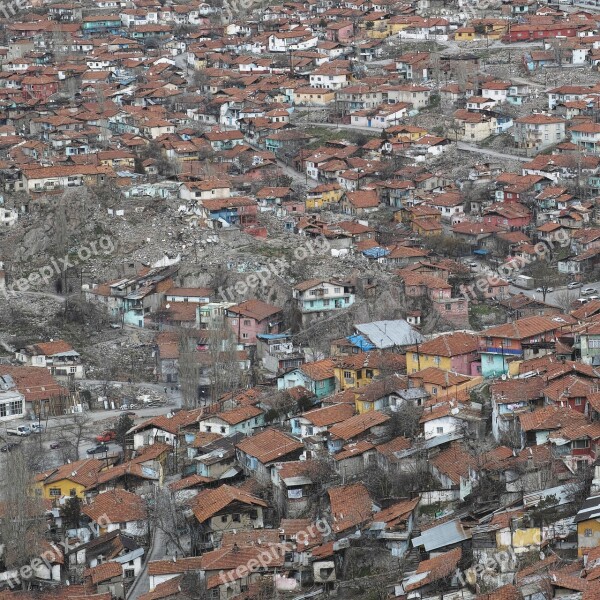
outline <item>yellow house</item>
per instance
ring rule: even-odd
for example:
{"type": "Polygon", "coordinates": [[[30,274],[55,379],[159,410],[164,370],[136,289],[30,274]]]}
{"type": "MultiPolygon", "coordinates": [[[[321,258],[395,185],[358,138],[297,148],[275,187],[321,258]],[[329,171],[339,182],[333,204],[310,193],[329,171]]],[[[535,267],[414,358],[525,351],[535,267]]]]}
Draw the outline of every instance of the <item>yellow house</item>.
{"type": "Polygon", "coordinates": [[[333,102],[335,98],[335,90],[324,88],[303,87],[296,90],[294,96],[294,104],[299,105],[327,106],[333,102]]]}
{"type": "Polygon", "coordinates": [[[412,222],[412,230],[416,233],[422,236],[433,236],[442,234],[442,228],[441,223],[434,219],[429,218],[427,219],[420,219],[412,222]]]}
{"type": "Polygon", "coordinates": [[[477,335],[461,332],[440,335],[433,339],[407,349],[406,358],[407,373],[414,373],[429,367],[434,367],[447,372],[451,371],[465,375],[472,375],[471,366],[478,358],[479,340],[477,335]]]}
{"type": "Polygon", "coordinates": [[[408,28],[413,22],[413,18],[401,15],[393,15],[390,20],[390,31],[392,35],[397,34],[403,30],[408,28]]]}
{"type": "Polygon", "coordinates": [[[407,138],[411,141],[416,141],[429,133],[426,128],[412,125],[396,125],[386,129],[387,139],[391,141],[405,141],[407,138]]]}
{"type": "Polygon", "coordinates": [[[412,387],[422,387],[430,394],[434,396],[441,396],[445,394],[450,394],[454,395],[461,391],[465,391],[477,386],[483,382],[483,377],[479,376],[475,377],[471,377],[450,371],[445,371],[436,367],[429,367],[415,373],[408,374],[409,381],[412,383],[412,387]]]}
{"type": "Polygon", "coordinates": [[[83,499],[85,490],[96,481],[99,474],[106,466],[106,462],[102,460],[92,458],[90,459],[85,459],[63,465],[54,469],[36,475],[34,485],[36,495],[41,496],[46,499],[55,501],[62,497],[76,497],[83,499]]]}
{"type": "Polygon", "coordinates": [[[454,40],[457,42],[470,42],[475,41],[476,35],[475,28],[466,26],[467,27],[462,27],[457,29],[454,34],[454,40]]]}
{"type": "Polygon", "coordinates": [[[342,357],[338,358],[334,367],[334,374],[338,385],[338,389],[343,391],[352,388],[360,388],[365,386],[371,382],[373,378],[381,375],[392,374],[405,369],[405,361],[404,356],[398,354],[375,352],[365,352],[342,357]]]}
{"type": "Polygon", "coordinates": [[[353,388],[355,401],[355,409],[359,414],[363,414],[367,412],[384,410],[388,408],[390,404],[390,396],[400,389],[406,389],[408,385],[406,377],[402,375],[394,374],[388,377],[372,381],[371,383],[358,388],[353,388]]]}
{"type": "Polygon", "coordinates": [[[368,38],[373,39],[384,39],[392,35],[392,29],[390,21],[390,15],[383,12],[373,12],[361,18],[360,28],[364,30],[368,38]]]}
{"type": "Polygon", "coordinates": [[[596,548],[600,546],[600,496],[592,496],[587,498],[583,505],[575,517],[575,522],[577,523],[578,555],[580,557],[591,548],[596,548]]]}
{"type": "Polygon", "coordinates": [[[331,184],[322,184],[308,191],[305,203],[306,210],[318,210],[331,204],[337,204],[343,195],[343,191],[340,185],[336,183],[331,184]]]}

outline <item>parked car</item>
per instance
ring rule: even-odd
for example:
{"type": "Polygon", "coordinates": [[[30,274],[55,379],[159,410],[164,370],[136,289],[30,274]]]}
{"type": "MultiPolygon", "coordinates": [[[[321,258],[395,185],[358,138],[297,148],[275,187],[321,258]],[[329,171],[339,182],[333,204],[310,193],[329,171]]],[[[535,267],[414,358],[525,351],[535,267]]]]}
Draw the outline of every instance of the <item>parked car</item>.
{"type": "MultiPolygon", "coordinates": [[[[543,293],[545,288],[539,287],[535,290],[537,294],[538,293],[543,293]]],[[[554,291],[554,289],[553,287],[549,287],[547,288],[546,289],[546,293],[550,293],[554,291]]]]}
{"type": "Polygon", "coordinates": [[[61,447],[61,446],[60,442],[56,441],[50,443],[50,449],[57,449],[61,447]]]}
{"type": "Polygon", "coordinates": [[[589,287],[590,288],[585,288],[581,290],[581,294],[584,295],[588,295],[595,294],[597,290],[593,288],[589,287]]]}
{"type": "Polygon", "coordinates": [[[88,449],[87,452],[88,455],[93,455],[99,453],[104,453],[109,451],[109,446],[106,444],[100,444],[96,446],[88,449]]]}
{"type": "Polygon", "coordinates": [[[6,430],[7,435],[24,436],[29,436],[32,432],[30,427],[26,425],[22,426],[18,426],[15,428],[10,428],[6,430]]]}
{"type": "Polygon", "coordinates": [[[113,430],[107,430],[98,435],[95,439],[96,441],[101,443],[113,441],[116,437],[116,432],[113,430]]]}
{"type": "Polygon", "coordinates": [[[0,451],[3,452],[10,452],[15,449],[19,447],[20,444],[15,442],[9,442],[0,447],[0,451]]]}
{"type": "Polygon", "coordinates": [[[132,411],[126,411],[122,414],[128,416],[134,419],[135,417],[136,419],[136,413],[132,411]]]}
{"type": "Polygon", "coordinates": [[[46,430],[46,426],[44,424],[38,423],[34,423],[30,425],[31,432],[40,434],[44,432],[46,430]]]}
{"type": "Polygon", "coordinates": [[[567,285],[568,290],[569,289],[575,289],[579,287],[582,287],[583,284],[579,282],[572,282],[567,285]]]}

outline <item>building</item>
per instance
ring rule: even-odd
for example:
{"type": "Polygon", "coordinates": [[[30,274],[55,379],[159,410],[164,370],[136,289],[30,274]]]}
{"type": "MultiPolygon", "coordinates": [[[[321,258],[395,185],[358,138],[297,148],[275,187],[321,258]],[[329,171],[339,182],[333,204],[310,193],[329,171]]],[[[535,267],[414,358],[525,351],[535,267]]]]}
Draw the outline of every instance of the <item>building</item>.
{"type": "Polygon", "coordinates": [[[515,143],[515,147],[537,152],[547,147],[557,144],[566,138],[566,126],[565,122],[562,118],[541,113],[537,113],[531,115],[519,118],[514,121],[513,128],[513,138],[515,143]]]}
{"type": "Polygon", "coordinates": [[[24,364],[36,367],[46,367],[55,379],[59,381],[69,381],[73,379],[82,379],[84,376],[84,370],[79,353],[75,351],[71,345],[63,340],[56,340],[48,342],[34,344],[20,350],[15,354],[18,361],[24,364]]]}
{"type": "Polygon", "coordinates": [[[303,325],[307,324],[316,318],[325,316],[329,312],[351,307],[355,300],[355,286],[347,282],[332,280],[311,279],[303,282],[294,286],[293,292],[293,296],[296,301],[302,317],[303,325]]]}

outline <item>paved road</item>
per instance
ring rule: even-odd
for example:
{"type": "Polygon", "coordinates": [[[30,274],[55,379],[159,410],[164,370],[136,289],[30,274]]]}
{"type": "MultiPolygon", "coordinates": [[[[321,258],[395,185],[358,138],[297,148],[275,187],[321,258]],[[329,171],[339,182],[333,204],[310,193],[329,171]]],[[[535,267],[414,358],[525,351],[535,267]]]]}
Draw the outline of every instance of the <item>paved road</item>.
{"type": "Polygon", "coordinates": [[[157,529],[152,539],[151,545],[148,551],[147,557],[142,570],[136,579],[127,596],[127,600],[135,600],[142,595],[150,591],[148,571],[148,562],[161,559],[165,557],[166,537],[162,530],[157,529]]]}
{"type": "Polygon", "coordinates": [[[533,159],[530,157],[525,157],[509,154],[502,153],[462,142],[458,142],[457,147],[459,150],[481,154],[486,155],[507,160],[513,160],[523,162],[529,162],[533,159]]]}
{"type": "MultiPolygon", "coordinates": [[[[590,287],[599,290],[597,295],[600,295],[600,281],[585,284],[580,288],[572,290],[568,290],[566,286],[556,287],[553,292],[546,293],[546,303],[560,305],[566,297],[570,300],[573,301],[581,297],[581,289],[590,287]]],[[[522,293],[528,296],[539,300],[543,300],[543,295],[535,290],[527,290],[511,285],[509,289],[511,294],[515,294],[522,293]]]]}

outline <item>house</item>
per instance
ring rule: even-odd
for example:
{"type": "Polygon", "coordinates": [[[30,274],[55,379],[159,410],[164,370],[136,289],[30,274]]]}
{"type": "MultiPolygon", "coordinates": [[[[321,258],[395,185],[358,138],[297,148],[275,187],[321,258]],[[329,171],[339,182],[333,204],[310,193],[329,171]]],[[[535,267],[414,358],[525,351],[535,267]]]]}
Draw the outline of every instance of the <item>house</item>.
{"type": "Polygon", "coordinates": [[[278,463],[271,472],[275,498],[277,505],[285,516],[291,519],[300,517],[307,513],[312,503],[315,486],[310,474],[316,469],[311,460],[301,460],[278,463]]]}
{"type": "Polygon", "coordinates": [[[568,128],[571,135],[571,141],[579,147],[584,152],[598,153],[600,150],[600,124],[589,121],[578,123],[568,128]]]}
{"type": "Polygon", "coordinates": [[[348,191],[340,202],[341,211],[345,214],[355,216],[362,216],[376,212],[379,206],[379,199],[375,190],[359,190],[357,191],[348,191]]]}
{"type": "Polygon", "coordinates": [[[490,387],[492,410],[492,432],[496,441],[500,442],[502,438],[518,440],[518,446],[522,443],[518,417],[521,412],[531,411],[535,406],[540,406],[543,400],[543,390],[546,384],[543,378],[538,376],[533,376],[526,379],[511,379],[495,381],[490,387]]]}
{"type": "Polygon", "coordinates": [[[451,551],[439,554],[432,558],[420,562],[415,573],[406,575],[401,582],[394,586],[394,596],[399,597],[411,597],[411,592],[425,598],[434,598],[438,595],[436,589],[451,589],[458,585],[457,574],[459,572],[458,565],[462,555],[462,548],[456,548],[451,551]]]}
{"type": "Polygon", "coordinates": [[[293,291],[293,297],[296,301],[302,316],[303,325],[306,325],[316,318],[321,317],[330,312],[350,307],[355,302],[355,286],[347,282],[332,280],[312,279],[300,283],[294,286],[293,291]]]}
{"type": "Polygon", "coordinates": [[[334,373],[336,378],[338,388],[342,390],[350,388],[359,388],[369,384],[373,379],[378,377],[383,374],[391,375],[393,373],[404,369],[405,365],[405,361],[404,357],[393,353],[371,352],[361,352],[337,358],[335,361],[334,373]]]}
{"type": "Polygon", "coordinates": [[[264,334],[278,333],[280,324],[282,319],[282,309],[257,299],[252,299],[229,307],[226,311],[226,317],[233,332],[237,339],[238,343],[246,345],[256,345],[257,341],[257,335],[264,334]]]}
{"type": "Polygon", "coordinates": [[[336,384],[334,369],[336,363],[331,359],[322,359],[322,360],[306,363],[278,377],[278,390],[284,390],[301,386],[307,389],[315,396],[320,399],[334,392],[336,384]]]}
{"type": "Polygon", "coordinates": [[[249,406],[242,406],[226,411],[221,412],[204,418],[200,417],[199,422],[200,431],[209,433],[215,432],[225,436],[229,435],[235,432],[241,432],[251,436],[252,429],[260,427],[264,425],[264,411],[257,407],[251,405],[249,406]]]}
{"type": "Polygon", "coordinates": [[[453,114],[455,128],[454,132],[457,140],[459,139],[466,142],[480,141],[486,139],[497,132],[497,121],[494,116],[488,115],[483,112],[476,112],[466,109],[459,109],[453,114]]]}
{"type": "Polygon", "coordinates": [[[578,512],[575,517],[575,521],[577,528],[578,556],[583,556],[585,552],[590,549],[600,547],[600,496],[596,495],[587,498],[578,512]]]}
{"type": "Polygon", "coordinates": [[[74,400],[71,396],[68,389],[57,382],[47,369],[41,369],[37,367],[4,365],[0,365],[0,376],[3,380],[5,387],[3,397],[5,402],[0,405],[0,417],[9,417],[24,414],[30,418],[63,415],[74,410],[74,400]]]}
{"type": "Polygon", "coordinates": [[[263,484],[268,484],[271,480],[271,472],[277,462],[297,460],[301,454],[304,447],[302,443],[294,437],[276,429],[269,428],[236,444],[237,460],[247,474],[254,477],[263,484]]]}
{"type": "Polygon", "coordinates": [[[106,462],[98,459],[84,459],[63,465],[59,467],[40,473],[35,476],[35,487],[41,490],[41,494],[43,498],[57,502],[64,497],[75,497],[83,499],[85,495],[85,490],[96,481],[102,469],[106,467],[106,462]]]}
{"type": "Polygon", "coordinates": [[[358,530],[370,523],[374,512],[379,509],[371,498],[367,489],[362,483],[357,483],[343,486],[331,487],[328,490],[328,494],[331,511],[331,528],[334,534],[337,538],[354,533],[358,530]]]}
{"type": "Polygon", "coordinates": [[[203,416],[203,408],[192,410],[181,410],[174,414],[162,415],[148,419],[132,428],[128,433],[133,435],[133,446],[134,450],[157,443],[175,446],[186,428],[197,428],[197,422],[199,417],[203,416]]]}
{"type": "Polygon", "coordinates": [[[84,570],[84,579],[93,590],[99,595],[105,593],[110,594],[110,597],[122,597],[124,593],[123,576],[123,571],[121,566],[118,562],[110,561],[88,569],[84,570]]]}
{"type": "Polygon", "coordinates": [[[461,390],[469,389],[477,385],[482,381],[481,377],[470,377],[465,375],[443,370],[437,367],[432,366],[413,373],[408,373],[409,387],[423,388],[428,393],[434,396],[442,395],[446,395],[450,393],[456,394],[461,390]]]}
{"type": "Polygon", "coordinates": [[[561,429],[568,426],[580,425],[586,422],[586,418],[582,413],[560,406],[551,405],[539,408],[531,412],[526,412],[518,414],[519,423],[522,434],[523,446],[528,446],[545,444],[548,440],[550,433],[561,429]]]}
{"type": "Polygon", "coordinates": [[[512,136],[516,147],[538,152],[547,147],[558,143],[564,140],[566,136],[565,122],[562,118],[548,115],[541,113],[536,113],[529,116],[521,117],[514,120],[512,136]]]}
{"type": "Polygon", "coordinates": [[[264,513],[268,505],[265,501],[241,489],[224,484],[214,489],[202,490],[191,502],[191,507],[196,523],[196,536],[195,541],[196,549],[202,551],[216,547],[226,532],[259,529],[264,528],[264,513]]]}
{"type": "Polygon", "coordinates": [[[327,446],[330,454],[335,454],[340,451],[347,443],[364,440],[369,437],[375,439],[382,434],[385,429],[385,424],[391,417],[379,411],[370,411],[356,415],[342,422],[337,423],[329,428],[327,446]]]}
{"type": "Polygon", "coordinates": [[[464,332],[456,332],[437,336],[433,339],[407,349],[406,360],[407,373],[414,373],[430,366],[434,366],[444,371],[451,371],[466,375],[478,375],[479,345],[479,339],[477,335],[464,332]]]}
{"type": "Polygon", "coordinates": [[[18,361],[24,364],[36,367],[44,367],[48,369],[53,376],[60,381],[67,381],[84,378],[84,371],[80,354],[74,350],[70,343],[61,340],[55,340],[50,342],[34,344],[20,350],[15,354],[18,361]]]}
{"type": "Polygon", "coordinates": [[[120,531],[135,538],[144,538],[150,535],[146,503],[142,497],[122,489],[114,489],[97,495],[88,503],[82,506],[82,513],[91,520],[90,524],[97,536],[116,530],[120,531]]]}
{"type": "Polygon", "coordinates": [[[291,430],[292,434],[302,439],[306,437],[314,436],[328,432],[329,428],[337,423],[344,422],[355,414],[355,407],[351,404],[339,403],[305,412],[291,419],[291,430]]]}
{"type": "Polygon", "coordinates": [[[555,348],[557,333],[567,328],[573,322],[568,316],[531,316],[484,330],[480,335],[481,372],[484,377],[495,377],[509,372],[510,362],[539,356],[552,352],[555,348]]]}

